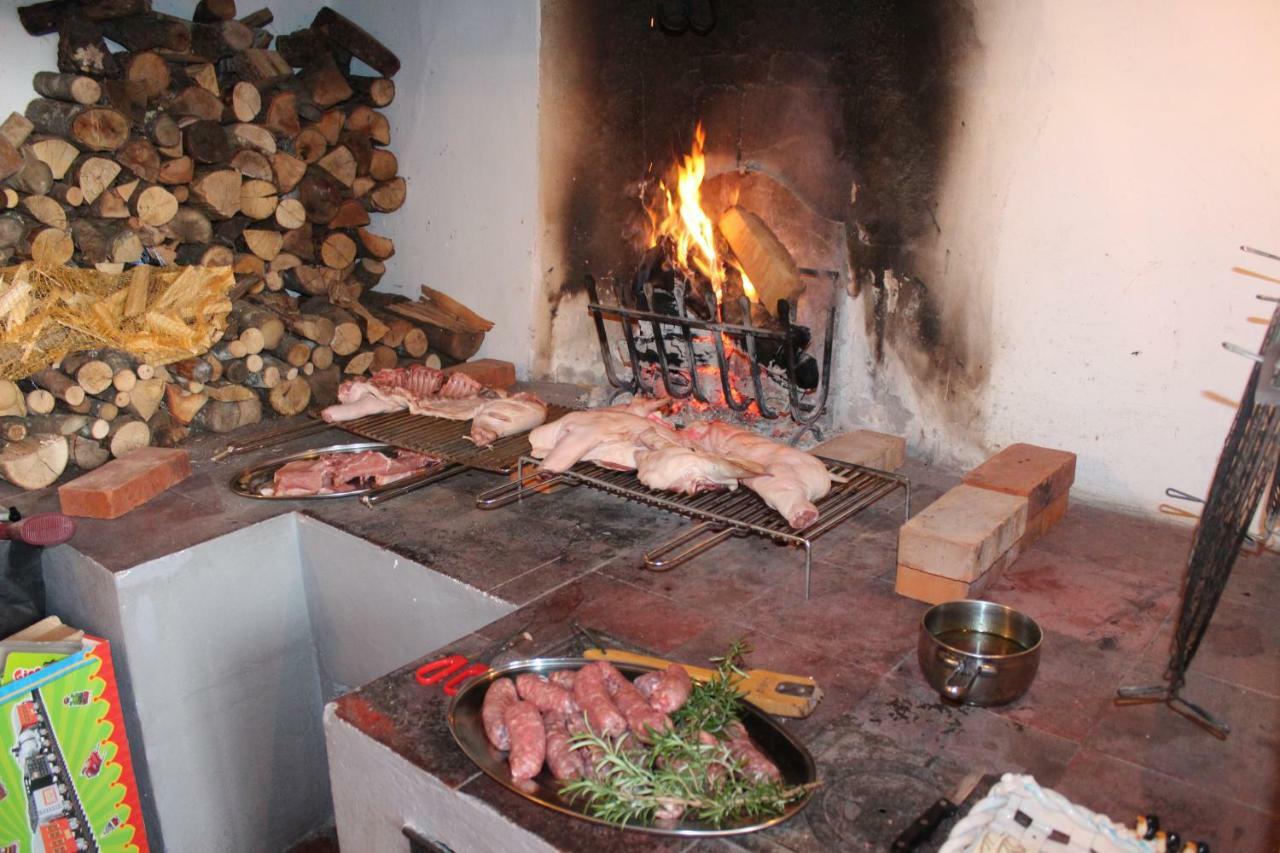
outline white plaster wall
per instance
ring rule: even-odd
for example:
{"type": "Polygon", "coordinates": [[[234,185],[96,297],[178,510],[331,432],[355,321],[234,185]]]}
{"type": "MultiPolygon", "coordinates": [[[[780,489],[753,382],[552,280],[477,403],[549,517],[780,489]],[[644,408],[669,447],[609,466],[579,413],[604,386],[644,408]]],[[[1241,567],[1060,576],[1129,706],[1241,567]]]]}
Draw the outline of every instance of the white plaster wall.
{"type": "MultiPolygon", "coordinates": [[[[395,79],[398,97],[386,111],[392,127],[392,145],[409,188],[407,203],[393,215],[375,217],[374,228],[395,240],[397,252],[379,289],[415,297],[424,283],[460,299],[496,324],[478,355],[511,360],[523,376],[528,374],[533,339],[534,235],[536,207],[539,4],[530,0],[377,0],[336,0],[327,4],[353,19],[398,54],[403,64],[395,79]]],[[[0,0],[0,117],[23,109],[34,94],[29,86],[33,72],[56,67],[56,36],[29,37],[18,23],[15,8],[27,0],[0,0]]],[[[324,0],[265,0],[260,4],[241,2],[244,14],[267,4],[276,16],[270,31],[283,34],[308,24],[324,0]]],[[[195,3],[156,0],[155,9],[188,16],[195,3]]]]}
{"type": "Polygon", "coordinates": [[[938,212],[942,235],[934,248],[933,290],[957,297],[951,315],[992,328],[989,382],[977,403],[978,421],[944,433],[894,363],[886,374],[899,399],[914,415],[909,430],[913,443],[965,465],[1010,442],[1028,441],[1078,452],[1077,496],[1152,513],[1170,484],[1199,494],[1205,491],[1234,409],[1207,395],[1239,399],[1250,365],[1219,347],[1224,339],[1256,348],[1264,329],[1248,318],[1271,314],[1253,295],[1280,289],[1231,271],[1237,264],[1280,277],[1280,265],[1240,253],[1242,243],[1280,251],[1280,177],[1274,143],[1280,128],[1280,51],[1280,5],[1271,0],[1235,0],[1209,4],[1180,0],[1004,0],[975,4],[980,47],[963,83],[952,158],[938,212]],[[972,290],[947,286],[957,280],[977,282],[972,290]]]}

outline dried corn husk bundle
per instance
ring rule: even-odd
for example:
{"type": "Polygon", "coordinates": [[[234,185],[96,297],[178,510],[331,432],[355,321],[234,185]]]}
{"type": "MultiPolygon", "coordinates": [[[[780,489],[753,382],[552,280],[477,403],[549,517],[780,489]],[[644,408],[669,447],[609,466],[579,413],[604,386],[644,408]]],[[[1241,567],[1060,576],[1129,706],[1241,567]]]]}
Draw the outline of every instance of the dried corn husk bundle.
{"type": "Polygon", "coordinates": [[[54,364],[69,353],[98,348],[122,349],[151,364],[165,364],[204,353],[222,334],[232,305],[229,294],[235,280],[230,267],[153,267],[141,265],[120,274],[30,262],[0,270],[0,378],[17,379],[54,364]]]}

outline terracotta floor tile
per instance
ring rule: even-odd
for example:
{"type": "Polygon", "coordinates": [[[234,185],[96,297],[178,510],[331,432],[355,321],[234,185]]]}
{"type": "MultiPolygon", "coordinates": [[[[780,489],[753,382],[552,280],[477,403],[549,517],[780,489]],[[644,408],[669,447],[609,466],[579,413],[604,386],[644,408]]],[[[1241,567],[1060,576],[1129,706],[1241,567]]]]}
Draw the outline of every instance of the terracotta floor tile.
{"type": "Polygon", "coordinates": [[[1272,553],[1252,554],[1246,552],[1239,555],[1223,595],[1224,599],[1272,610],[1280,610],[1280,556],[1272,553]]]}
{"type": "Polygon", "coordinates": [[[1185,525],[1125,515],[1097,507],[1072,503],[1064,518],[1036,544],[1041,549],[1093,562],[1137,576],[1176,585],[1181,582],[1191,539],[1191,528],[1185,525]]]}
{"type": "MultiPolygon", "coordinates": [[[[1233,728],[1229,738],[1221,740],[1162,704],[1112,706],[1085,741],[1086,746],[1125,761],[1171,775],[1191,785],[1262,809],[1276,809],[1280,802],[1280,768],[1275,759],[1280,753],[1280,700],[1206,678],[1191,671],[1182,695],[1224,720],[1233,728]]],[[[1163,666],[1155,663],[1137,669],[1126,678],[1129,685],[1160,684],[1163,666]]]]}
{"type": "MultiPolygon", "coordinates": [[[[1248,604],[1241,604],[1225,598],[1220,600],[1191,665],[1192,671],[1228,683],[1280,698],[1280,621],[1268,610],[1248,604]]],[[[1144,655],[1147,660],[1162,664],[1168,660],[1179,611],[1175,610],[1170,619],[1165,622],[1144,655]]]]}
{"type": "Polygon", "coordinates": [[[1134,654],[1145,649],[1179,598],[1177,587],[1144,578],[1105,570],[1095,562],[1046,550],[1037,545],[1021,557],[1007,573],[984,593],[983,598],[1010,606],[1031,616],[1044,628],[1098,644],[1102,649],[1115,648],[1134,654]]]}
{"type": "Polygon", "coordinates": [[[1164,827],[1179,832],[1185,840],[1193,839],[1210,843],[1211,849],[1243,853],[1271,853],[1280,848],[1280,821],[1267,812],[1244,805],[1233,799],[1207,793],[1198,785],[1191,785],[1169,776],[1090,749],[1083,749],[1075,756],[1054,789],[1074,802],[1130,826],[1138,814],[1157,814],[1164,827]]]}

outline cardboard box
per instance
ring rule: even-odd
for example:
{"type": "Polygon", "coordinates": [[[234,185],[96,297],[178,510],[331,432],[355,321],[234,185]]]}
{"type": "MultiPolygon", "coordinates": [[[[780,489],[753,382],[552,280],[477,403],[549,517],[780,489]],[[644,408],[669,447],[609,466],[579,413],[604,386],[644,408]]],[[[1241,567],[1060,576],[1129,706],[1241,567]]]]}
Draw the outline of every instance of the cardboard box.
{"type": "Polygon", "coordinates": [[[85,636],[81,650],[0,687],[0,852],[15,853],[91,850],[130,852],[149,850],[108,642],[85,636]]]}

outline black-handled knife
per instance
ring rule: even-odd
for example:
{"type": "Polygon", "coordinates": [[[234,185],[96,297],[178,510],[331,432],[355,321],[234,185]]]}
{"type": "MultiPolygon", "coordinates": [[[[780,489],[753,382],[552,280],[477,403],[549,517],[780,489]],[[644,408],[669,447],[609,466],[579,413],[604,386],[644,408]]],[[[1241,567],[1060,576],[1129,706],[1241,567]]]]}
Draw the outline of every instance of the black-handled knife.
{"type": "Polygon", "coordinates": [[[939,825],[958,811],[959,807],[971,794],[983,777],[983,773],[979,771],[966,776],[951,795],[937,800],[896,838],[892,846],[893,851],[913,851],[930,838],[939,825]]]}

